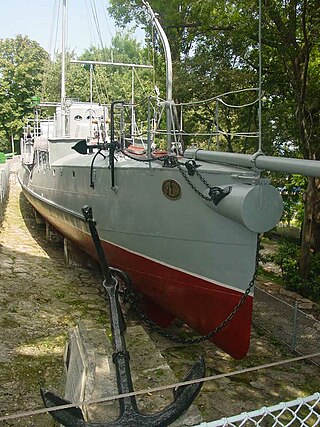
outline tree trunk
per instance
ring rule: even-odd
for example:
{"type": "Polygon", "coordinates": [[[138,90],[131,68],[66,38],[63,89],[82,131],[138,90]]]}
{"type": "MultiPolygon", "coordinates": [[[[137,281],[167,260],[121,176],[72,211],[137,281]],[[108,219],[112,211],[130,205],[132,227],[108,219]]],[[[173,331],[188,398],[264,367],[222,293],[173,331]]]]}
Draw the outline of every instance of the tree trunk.
{"type": "Polygon", "coordinates": [[[316,192],[317,197],[316,197],[313,209],[313,247],[314,253],[320,253],[320,179],[316,177],[315,181],[315,185],[317,193],[316,192]]]}
{"type": "Polygon", "coordinates": [[[310,264],[310,258],[313,242],[312,243],[313,227],[313,216],[315,201],[317,197],[317,189],[315,185],[315,179],[309,176],[307,188],[304,197],[304,219],[302,229],[301,252],[300,261],[300,275],[303,280],[307,280],[309,272],[310,264]]]}

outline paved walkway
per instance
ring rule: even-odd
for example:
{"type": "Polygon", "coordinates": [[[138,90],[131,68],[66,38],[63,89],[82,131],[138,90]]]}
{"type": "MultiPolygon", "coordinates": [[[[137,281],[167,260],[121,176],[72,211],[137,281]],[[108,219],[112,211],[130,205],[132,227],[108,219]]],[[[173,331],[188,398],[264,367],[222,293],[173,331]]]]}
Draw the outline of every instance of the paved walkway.
{"type": "MultiPolygon", "coordinates": [[[[26,410],[43,407],[39,392],[39,386],[44,383],[46,388],[61,389],[61,382],[63,366],[62,359],[64,345],[68,329],[80,319],[102,326],[106,321],[106,306],[100,286],[101,279],[97,273],[79,268],[69,268],[65,266],[62,249],[45,240],[44,228],[35,224],[33,211],[22,194],[15,175],[11,175],[11,184],[10,195],[5,217],[0,234],[0,358],[0,416],[20,410],[26,410]]],[[[46,427],[52,425],[51,417],[45,415],[13,421],[2,425],[46,427]]]]}

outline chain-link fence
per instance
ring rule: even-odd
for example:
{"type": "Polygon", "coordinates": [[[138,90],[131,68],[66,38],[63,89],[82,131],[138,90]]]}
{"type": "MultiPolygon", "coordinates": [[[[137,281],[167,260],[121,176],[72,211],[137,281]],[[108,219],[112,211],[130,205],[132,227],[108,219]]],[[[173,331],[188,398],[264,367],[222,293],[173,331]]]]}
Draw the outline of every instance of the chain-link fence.
{"type": "MultiPolygon", "coordinates": [[[[312,354],[320,351],[320,321],[300,310],[297,302],[292,305],[256,287],[255,292],[253,316],[253,324],[257,327],[262,329],[290,347],[291,351],[300,354],[312,354]]],[[[320,366],[320,358],[311,359],[316,364],[320,366]]]]}
{"type": "Polygon", "coordinates": [[[320,393],[315,393],[313,395],[288,402],[269,407],[265,407],[254,411],[243,413],[232,417],[219,419],[221,420],[206,423],[202,423],[197,427],[217,427],[228,426],[233,427],[252,426],[271,427],[300,426],[304,426],[308,427],[312,426],[316,426],[320,424],[320,393]]]}

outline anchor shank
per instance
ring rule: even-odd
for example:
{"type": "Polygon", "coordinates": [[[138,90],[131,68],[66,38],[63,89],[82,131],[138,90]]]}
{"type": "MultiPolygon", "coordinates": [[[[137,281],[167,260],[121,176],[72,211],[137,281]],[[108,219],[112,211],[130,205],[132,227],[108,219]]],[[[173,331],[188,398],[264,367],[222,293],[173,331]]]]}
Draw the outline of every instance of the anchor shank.
{"type": "MultiPolygon", "coordinates": [[[[112,356],[116,371],[117,383],[119,394],[127,393],[134,391],[133,386],[130,367],[130,358],[129,353],[126,348],[125,338],[124,333],[126,329],[123,314],[119,303],[118,294],[118,283],[115,285],[108,285],[105,280],[103,284],[109,303],[113,343],[113,347],[114,351],[112,356]]],[[[137,412],[138,410],[134,396],[120,399],[120,413],[131,413],[132,411],[137,412]]]]}
{"type": "Polygon", "coordinates": [[[91,236],[97,253],[98,259],[105,281],[109,284],[113,284],[114,282],[113,276],[112,276],[108,262],[101,244],[100,238],[98,232],[96,228],[96,223],[94,219],[93,220],[93,215],[92,208],[85,205],[82,209],[83,214],[85,219],[88,223],[91,236]]]}

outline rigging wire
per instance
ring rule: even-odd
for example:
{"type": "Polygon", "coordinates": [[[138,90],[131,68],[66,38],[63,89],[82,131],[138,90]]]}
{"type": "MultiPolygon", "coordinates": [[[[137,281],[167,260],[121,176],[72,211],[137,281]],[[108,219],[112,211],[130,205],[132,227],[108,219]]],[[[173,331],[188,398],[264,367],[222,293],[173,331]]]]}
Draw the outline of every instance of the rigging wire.
{"type": "Polygon", "coordinates": [[[55,0],[54,5],[52,11],[52,18],[50,28],[49,44],[48,48],[49,54],[53,54],[55,52],[52,52],[54,33],[55,31],[55,41],[57,37],[58,13],[60,4],[59,0],[55,0]]]}
{"type": "Polygon", "coordinates": [[[294,363],[300,361],[318,357],[320,356],[319,352],[315,353],[291,358],[256,366],[238,370],[232,372],[219,374],[176,383],[157,387],[110,396],[107,396],[95,399],[84,400],[84,401],[66,404],[48,408],[43,408],[35,410],[18,412],[17,413],[0,417],[0,421],[4,421],[46,413],[49,413],[54,411],[79,407],[85,404],[88,405],[106,402],[114,400],[117,400],[128,397],[146,394],[173,389],[184,386],[233,376],[256,371],[294,363]]]}
{"type": "Polygon", "coordinates": [[[90,3],[92,14],[93,19],[95,24],[98,37],[101,47],[103,55],[103,59],[105,56],[105,49],[101,31],[99,21],[99,19],[96,7],[94,0],[90,0],[90,3]]]}
{"type": "Polygon", "coordinates": [[[259,100],[259,98],[258,98],[251,102],[246,104],[237,105],[229,104],[224,101],[218,97],[217,96],[216,100],[225,106],[231,108],[236,108],[234,109],[241,108],[242,108],[250,106],[256,104],[259,100]]]}
{"type": "Polygon", "coordinates": [[[54,42],[53,53],[55,53],[57,49],[58,36],[59,28],[59,19],[60,13],[62,6],[62,0],[58,0],[58,7],[56,17],[56,27],[55,38],[54,42]]]}
{"type": "Polygon", "coordinates": [[[101,95],[103,95],[103,93],[101,89],[101,87],[99,87],[99,82],[97,81],[95,69],[94,68],[92,72],[93,82],[94,84],[97,89],[97,95],[99,104],[103,103],[101,101],[101,95]]]}
{"type": "MultiPolygon", "coordinates": [[[[55,0],[52,11],[52,16],[50,28],[49,44],[48,49],[49,56],[52,58],[54,57],[55,49],[53,49],[53,41],[55,38],[55,45],[56,43],[58,31],[58,24],[60,9],[60,0],[55,0]]],[[[41,100],[44,100],[46,97],[48,81],[48,76],[50,67],[50,63],[51,62],[47,61],[45,67],[43,77],[43,81],[41,93],[41,100]]]]}
{"type": "Polygon", "coordinates": [[[93,27],[92,21],[89,18],[91,15],[88,3],[89,0],[85,0],[86,16],[87,14],[88,20],[87,18],[88,27],[90,35],[90,41],[92,44],[93,45],[98,45],[98,44],[95,37],[95,33],[93,27]]]}
{"type": "Polygon", "coordinates": [[[110,38],[110,43],[112,40],[113,36],[110,30],[109,21],[108,23],[107,14],[107,9],[103,3],[103,0],[100,0],[101,8],[103,11],[103,16],[106,24],[106,28],[110,38]]]}
{"type": "Polygon", "coordinates": [[[152,26],[152,56],[153,74],[153,85],[155,88],[156,84],[156,70],[155,65],[156,67],[155,60],[155,30],[153,24],[152,26]]]}

